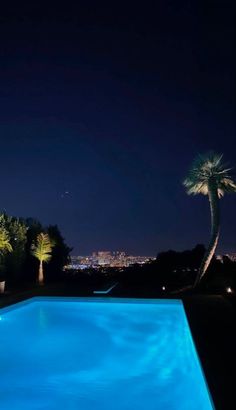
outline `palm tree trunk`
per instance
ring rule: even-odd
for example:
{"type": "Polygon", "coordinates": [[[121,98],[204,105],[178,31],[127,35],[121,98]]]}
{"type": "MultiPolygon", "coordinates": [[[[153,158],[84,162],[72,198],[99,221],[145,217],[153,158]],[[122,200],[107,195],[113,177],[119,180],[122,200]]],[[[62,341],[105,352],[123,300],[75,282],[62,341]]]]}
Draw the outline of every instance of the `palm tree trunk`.
{"type": "Polygon", "coordinates": [[[208,194],[210,206],[211,216],[211,239],[202,261],[196,278],[195,280],[194,287],[198,284],[206,272],[208,268],[216,249],[218,242],[220,230],[220,218],[219,203],[219,199],[216,184],[211,182],[209,182],[208,190],[208,194]]]}
{"type": "Polygon", "coordinates": [[[39,285],[43,285],[44,280],[43,271],[43,263],[40,259],[39,269],[39,273],[38,280],[39,285]]]}

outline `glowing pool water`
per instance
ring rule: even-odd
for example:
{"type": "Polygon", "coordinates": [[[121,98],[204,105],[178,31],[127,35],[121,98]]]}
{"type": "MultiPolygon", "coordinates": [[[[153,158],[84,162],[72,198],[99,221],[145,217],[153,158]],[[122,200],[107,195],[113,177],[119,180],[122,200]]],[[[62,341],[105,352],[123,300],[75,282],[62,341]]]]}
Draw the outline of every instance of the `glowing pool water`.
{"type": "Polygon", "coordinates": [[[109,299],[53,298],[32,298],[31,300],[0,310],[0,406],[2,410],[35,410],[147,410],[207,410],[214,409],[194,346],[182,303],[178,301],[161,300],[157,301],[109,299]]]}

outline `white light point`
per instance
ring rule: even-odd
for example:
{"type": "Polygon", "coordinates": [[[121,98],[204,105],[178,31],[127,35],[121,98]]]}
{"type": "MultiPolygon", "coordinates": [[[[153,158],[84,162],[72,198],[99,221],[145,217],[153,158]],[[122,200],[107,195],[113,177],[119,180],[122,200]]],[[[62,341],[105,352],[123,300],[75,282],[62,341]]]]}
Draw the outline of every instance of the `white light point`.
{"type": "Polygon", "coordinates": [[[226,290],[227,293],[232,293],[233,292],[231,287],[227,287],[226,290]]]}

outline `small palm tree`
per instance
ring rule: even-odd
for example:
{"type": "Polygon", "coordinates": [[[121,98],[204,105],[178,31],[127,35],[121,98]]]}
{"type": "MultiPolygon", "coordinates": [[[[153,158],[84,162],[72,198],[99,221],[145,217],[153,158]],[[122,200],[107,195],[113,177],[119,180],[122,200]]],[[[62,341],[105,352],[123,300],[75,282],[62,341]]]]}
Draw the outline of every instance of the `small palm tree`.
{"type": "Polygon", "coordinates": [[[198,272],[194,285],[195,287],[204,275],[210,263],[216,249],[219,237],[220,229],[220,219],[219,200],[225,193],[236,192],[236,184],[230,175],[231,168],[227,168],[222,162],[223,155],[219,155],[211,152],[205,155],[199,155],[193,163],[188,175],[184,182],[184,186],[186,187],[187,193],[195,195],[200,194],[207,195],[209,200],[211,215],[211,239],[208,248],[207,248],[198,272]]]}
{"type": "Polygon", "coordinates": [[[48,262],[49,262],[52,256],[51,254],[53,246],[54,246],[48,234],[44,233],[39,233],[36,240],[32,245],[31,248],[32,255],[38,259],[39,261],[39,270],[38,281],[40,285],[43,285],[44,280],[43,269],[43,262],[47,263],[48,262]]]}

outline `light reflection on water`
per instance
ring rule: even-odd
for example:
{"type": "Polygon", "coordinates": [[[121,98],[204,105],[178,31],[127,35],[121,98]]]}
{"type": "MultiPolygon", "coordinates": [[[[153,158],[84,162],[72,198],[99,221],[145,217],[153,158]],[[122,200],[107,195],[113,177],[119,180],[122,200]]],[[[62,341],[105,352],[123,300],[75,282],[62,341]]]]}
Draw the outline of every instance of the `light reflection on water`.
{"type": "Polygon", "coordinates": [[[10,311],[0,316],[9,319],[0,321],[0,387],[1,409],[6,410],[62,409],[66,406],[67,410],[147,410],[161,409],[166,410],[208,410],[212,408],[186,320],[182,305],[173,303],[139,303],[51,302],[43,301],[30,304],[22,308],[10,311]]]}

